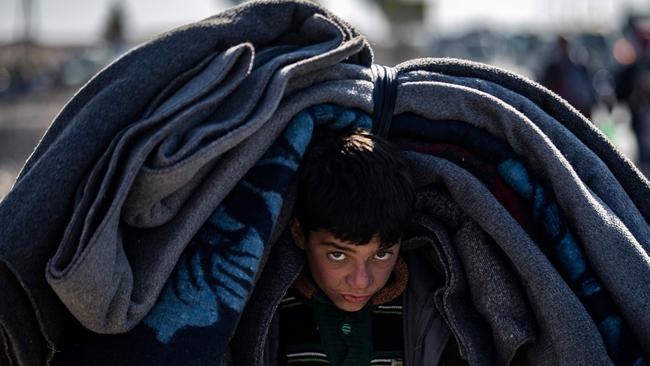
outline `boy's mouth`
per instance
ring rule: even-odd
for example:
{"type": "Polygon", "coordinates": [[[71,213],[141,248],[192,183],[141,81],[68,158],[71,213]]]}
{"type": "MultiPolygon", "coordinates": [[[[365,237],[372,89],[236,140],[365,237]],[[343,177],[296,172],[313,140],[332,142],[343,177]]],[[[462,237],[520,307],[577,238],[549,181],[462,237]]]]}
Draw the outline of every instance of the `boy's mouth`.
{"type": "Polygon", "coordinates": [[[370,299],[370,296],[368,295],[363,296],[347,295],[344,294],[343,296],[345,300],[351,303],[361,303],[365,302],[370,299]]]}

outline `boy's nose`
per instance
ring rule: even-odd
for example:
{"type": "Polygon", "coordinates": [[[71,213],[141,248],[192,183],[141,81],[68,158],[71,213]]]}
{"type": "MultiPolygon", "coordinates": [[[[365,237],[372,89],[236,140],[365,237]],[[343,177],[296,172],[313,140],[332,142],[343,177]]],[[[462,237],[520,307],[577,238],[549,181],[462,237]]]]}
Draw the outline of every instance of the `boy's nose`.
{"type": "Polygon", "coordinates": [[[371,283],[371,277],[365,264],[361,264],[355,266],[352,272],[349,276],[349,280],[350,284],[355,288],[360,289],[364,289],[369,287],[371,283]]]}

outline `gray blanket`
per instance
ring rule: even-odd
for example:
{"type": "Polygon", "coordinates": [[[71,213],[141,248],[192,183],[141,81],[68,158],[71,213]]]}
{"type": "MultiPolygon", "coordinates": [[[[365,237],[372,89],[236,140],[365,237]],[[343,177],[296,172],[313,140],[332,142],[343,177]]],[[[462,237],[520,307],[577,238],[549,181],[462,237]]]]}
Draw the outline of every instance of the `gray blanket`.
{"type": "MultiPolygon", "coordinates": [[[[0,287],[5,295],[0,303],[0,329],[5,363],[27,365],[47,363],[67,347],[65,330],[80,326],[99,335],[91,347],[102,348],[105,338],[131,334],[152,310],[185,249],[230,193],[302,110],[327,103],[373,115],[374,78],[370,45],[354,28],[312,3],[300,1],[252,1],[202,21],[171,31],[127,53],[93,78],[61,111],[24,167],[12,190],[0,204],[0,287]]],[[[460,60],[418,59],[398,66],[396,115],[414,114],[429,121],[458,121],[480,129],[505,142],[552,196],[592,271],[613,302],[615,310],[648,360],[650,354],[650,227],[650,182],[587,120],[560,98],[526,79],[489,66],[460,60]]],[[[411,151],[407,153],[422,189],[436,184],[462,213],[468,227],[440,220],[444,211],[424,210],[420,225],[429,229],[429,253],[438,253],[444,273],[460,273],[441,288],[438,303],[461,347],[461,355],[472,364],[502,363],[522,359],[534,364],[608,364],[618,359],[603,341],[603,323],[594,317],[533,236],[472,172],[442,157],[411,151]],[[518,325],[499,320],[499,302],[515,308],[526,321],[518,325]],[[475,329],[462,318],[484,318],[483,328],[475,329]],[[505,329],[520,331],[513,342],[505,329]],[[492,276],[479,275],[491,267],[498,268],[492,276]]],[[[238,329],[225,329],[219,350],[230,344],[233,360],[243,364],[261,362],[272,308],[258,304],[277,300],[299,267],[297,256],[287,256],[285,265],[271,265],[278,249],[270,239],[260,251],[264,256],[253,270],[247,308],[232,314],[238,329]]],[[[271,237],[279,237],[285,221],[279,220],[271,237]]],[[[393,125],[390,138],[401,127],[393,125]]]]}

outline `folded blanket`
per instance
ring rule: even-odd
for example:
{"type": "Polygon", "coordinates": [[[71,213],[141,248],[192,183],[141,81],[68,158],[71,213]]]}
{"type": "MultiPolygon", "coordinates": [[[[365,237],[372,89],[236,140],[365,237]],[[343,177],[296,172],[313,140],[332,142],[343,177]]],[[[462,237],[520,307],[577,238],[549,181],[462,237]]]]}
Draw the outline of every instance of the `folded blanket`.
{"type": "MultiPolygon", "coordinates": [[[[447,308],[448,321],[457,323],[456,329],[475,329],[472,333],[456,336],[465,341],[460,344],[461,352],[466,353],[471,364],[509,364],[520,347],[533,341],[537,333],[533,315],[526,305],[526,300],[514,273],[489,237],[454,202],[445,190],[435,186],[428,186],[420,188],[416,205],[417,214],[415,220],[422,228],[416,236],[406,239],[407,242],[433,236],[438,238],[439,244],[433,246],[439,258],[446,258],[443,262],[449,268],[439,272],[453,285],[447,286],[438,301],[447,308]],[[457,304],[451,303],[453,298],[457,299],[457,304]],[[455,275],[452,267],[457,267],[455,275]],[[454,262],[463,264],[453,266],[454,262]]],[[[442,263],[438,268],[445,267],[442,263]]]]}
{"type": "Polygon", "coordinates": [[[223,358],[239,364],[261,364],[269,355],[264,346],[275,306],[301,267],[302,259],[281,237],[291,210],[293,175],[316,124],[338,129],[356,125],[377,128],[378,114],[395,111],[388,138],[419,140],[415,145],[404,146],[421,190],[419,212],[411,238],[445,280],[434,299],[458,342],[462,356],[472,364],[528,362],[534,364],[641,364],[650,357],[650,256],[650,183],[592,124],[555,95],[528,80],[492,67],[460,60],[420,59],[397,66],[396,97],[390,107],[379,104],[375,84],[387,83],[375,72],[369,43],[350,26],[311,2],[288,1],[252,1],[197,23],[174,30],[132,50],[94,77],[62,110],[23,169],[14,187],[0,205],[0,286],[16,301],[0,303],[0,334],[7,363],[30,364],[49,362],[107,364],[212,364],[223,358]],[[566,257],[553,258],[541,238],[556,239],[555,221],[573,238],[566,257]],[[456,121],[492,138],[467,140],[468,128],[450,129],[434,138],[430,128],[453,125],[444,121],[456,121]],[[607,312],[593,311],[593,299],[584,299],[594,294],[607,294],[607,312]],[[597,280],[598,287],[576,288],[576,275],[597,280]],[[487,161],[464,164],[464,150],[475,151],[487,161]],[[554,214],[537,215],[539,197],[554,214]],[[430,149],[437,145],[454,146],[446,155],[430,149]],[[584,263],[588,271],[576,271],[565,263],[584,263]],[[622,339],[639,347],[620,348],[622,339]]]}
{"type": "Polygon", "coordinates": [[[133,364],[137,363],[156,364],[208,364],[222,355],[261,267],[261,262],[268,254],[271,244],[276,241],[288,221],[290,208],[284,197],[291,197],[291,188],[301,158],[309,142],[316,123],[326,123],[330,128],[369,127],[371,122],[367,115],[339,109],[329,105],[318,105],[299,113],[290,123],[284,132],[236,185],[185,248],[164,287],[155,305],[138,325],[127,333],[108,337],[95,335],[79,328],[57,359],[62,364],[78,363],[133,364]],[[142,349],[157,350],[142,354],[142,349]]]}
{"type": "MultiPolygon", "coordinates": [[[[489,162],[454,145],[434,145],[413,147],[418,151],[444,158],[467,170],[481,181],[527,232],[559,272],[583,304],[591,317],[598,326],[610,356],[618,364],[634,364],[641,356],[640,348],[618,313],[611,297],[594,274],[585,258],[582,246],[576,240],[557,207],[553,196],[547,192],[543,186],[531,179],[523,165],[514,156],[508,156],[511,151],[490,136],[475,129],[452,121],[445,121],[442,131],[448,131],[450,126],[454,129],[465,129],[463,133],[454,136],[464,136],[469,144],[476,147],[481,157],[490,156],[500,156],[494,167],[489,162]],[[518,204],[517,200],[528,201],[528,205],[518,204]],[[504,177],[497,175],[497,167],[504,177]],[[471,144],[480,141],[485,145],[471,144]],[[494,152],[494,147],[501,147],[494,152]]],[[[464,266],[468,272],[480,267],[480,263],[472,263],[464,266]]],[[[430,140],[437,140],[443,136],[427,135],[430,140]]],[[[481,282],[482,277],[476,277],[471,283],[481,282]]],[[[436,192],[436,199],[444,195],[436,192]]]]}

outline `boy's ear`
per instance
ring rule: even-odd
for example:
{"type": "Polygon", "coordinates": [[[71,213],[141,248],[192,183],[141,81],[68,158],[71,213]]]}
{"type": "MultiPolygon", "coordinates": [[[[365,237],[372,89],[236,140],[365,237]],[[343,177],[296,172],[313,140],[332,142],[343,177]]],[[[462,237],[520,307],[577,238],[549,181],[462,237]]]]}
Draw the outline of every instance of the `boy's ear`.
{"type": "Polygon", "coordinates": [[[301,249],[304,250],[305,248],[305,243],[306,239],[304,235],[299,222],[296,218],[292,218],[290,223],[290,227],[294,243],[301,249]]]}

